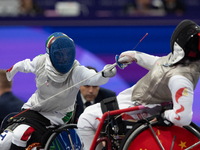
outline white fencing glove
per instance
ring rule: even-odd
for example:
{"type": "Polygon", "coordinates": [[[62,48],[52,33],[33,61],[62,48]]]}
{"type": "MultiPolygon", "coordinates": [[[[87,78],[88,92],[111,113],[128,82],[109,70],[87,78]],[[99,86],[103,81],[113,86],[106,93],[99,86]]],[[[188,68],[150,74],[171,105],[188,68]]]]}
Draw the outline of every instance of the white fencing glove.
{"type": "Polygon", "coordinates": [[[121,69],[123,69],[133,62],[134,61],[136,61],[135,55],[135,51],[126,51],[122,53],[121,53],[119,57],[116,61],[117,61],[118,65],[121,69]]]}
{"type": "Polygon", "coordinates": [[[102,72],[102,76],[105,77],[114,77],[116,75],[117,71],[115,66],[111,67],[113,65],[110,64],[106,64],[108,65],[104,66],[103,70],[105,71],[102,72]]]}

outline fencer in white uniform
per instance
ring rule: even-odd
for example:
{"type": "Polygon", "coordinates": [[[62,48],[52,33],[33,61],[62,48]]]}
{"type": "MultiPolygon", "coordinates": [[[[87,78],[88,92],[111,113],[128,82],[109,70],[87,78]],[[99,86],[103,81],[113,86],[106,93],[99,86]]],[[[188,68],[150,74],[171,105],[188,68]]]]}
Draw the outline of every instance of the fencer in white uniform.
{"type": "MultiPolygon", "coordinates": [[[[35,92],[23,106],[22,108],[24,111],[21,115],[25,114],[28,112],[40,112],[36,115],[40,117],[38,118],[44,117],[46,118],[42,118],[50,122],[49,126],[58,126],[63,124],[69,121],[72,115],[74,108],[75,100],[78,92],[81,85],[91,85],[95,86],[102,85],[108,82],[110,77],[113,77],[116,73],[116,68],[114,67],[109,68],[110,65],[106,65],[103,72],[98,73],[83,66],[75,59],[76,54],[75,45],[74,41],[66,35],[60,32],[56,32],[49,36],[46,42],[46,53],[42,55],[37,56],[31,61],[30,59],[26,59],[15,64],[9,69],[7,71],[7,76],[8,80],[11,80],[17,72],[32,73],[36,74],[36,83],[37,89],[35,92]]],[[[5,150],[19,150],[24,149],[28,146],[27,144],[30,139],[34,139],[37,129],[32,126],[33,120],[32,123],[28,122],[29,123],[21,123],[11,130],[6,128],[0,136],[0,149],[5,150]]],[[[27,116],[24,118],[30,119],[32,118],[32,115],[27,116]]],[[[37,136],[35,136],[36,142],[40,142],[37,136]]],[[[21,82],[27,82],[22,80],[21,82]]]]}

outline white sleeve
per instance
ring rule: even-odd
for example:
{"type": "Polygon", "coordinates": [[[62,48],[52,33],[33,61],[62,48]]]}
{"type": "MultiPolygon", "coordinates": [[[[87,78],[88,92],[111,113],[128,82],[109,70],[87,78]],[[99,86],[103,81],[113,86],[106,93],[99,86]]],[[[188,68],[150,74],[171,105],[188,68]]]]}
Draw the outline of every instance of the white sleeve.
{"type": "Polygon", "coordinates": [[[19,71],[19,72],[30,73],[30,72],[35,73],[37,61],[40,56],[35,57],[32,61],[30,59],[26,59],[22,61],[18,62],[11,67],[11,68],[6,71],[6,74],[8,81],[11,81],[15,74],[19,71]]]}
{"type": "Polygon", "coordinates": [[[72,78],[75,83],[77,88],[78,88],[82,85],[90,85],[95,86],[102,85],[108,82],[109,80],[109,78],[106,78],[102,76],[102,73],[98,73],[98,74],[93,70],[87,68],[83,66],[78,66],[74,68],[73,74],[72,78]],[[77,84],[78,83],[80,84],[77,84]]]}
{"type": "Polygon", "coordinates": [[[151,70],[153,67],[155,63],[160,57],[151,55],[145,53],[139,52],[136,51],[135,53],[136,63],[141,66],[149,70],[151,70]]]}
{"type": "Polygon", "coordinates": [[[171,89],[173,104],[173,109],[171,110],[166,110],[164,113],[166,119],[167,119],[176,125],[181,126],[188,125],[191,123],[192,119],[193,111],[192,112],[193,96],[193,88],[194,86],[191,81],[184,77],[180,75],[176,75],[176,76],[171,77],[168,84],[170,91],[171,89]]]}

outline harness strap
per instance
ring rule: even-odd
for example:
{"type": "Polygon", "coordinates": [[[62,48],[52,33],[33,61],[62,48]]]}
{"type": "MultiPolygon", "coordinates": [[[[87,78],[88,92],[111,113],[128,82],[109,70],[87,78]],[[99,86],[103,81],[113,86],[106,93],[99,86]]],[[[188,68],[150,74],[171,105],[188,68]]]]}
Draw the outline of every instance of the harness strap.
{"type": "MultiPolygon", "coordinates": [[[[50,126],[51,125],[50,120],[45,117],[39,113],[35,111],[31,110],[26,110],[19,113],[19,114],[13,117],[12,117],[7,121],[8,123],[7,127],[11,126],[11,125],[15,124],[19,125],[22,124],[26,124],[31,126],[35,129],[42,134],[46,131],[46,126],[50,126]]],[[[12,127],[17,126],[15,125],[12,127]]]]}

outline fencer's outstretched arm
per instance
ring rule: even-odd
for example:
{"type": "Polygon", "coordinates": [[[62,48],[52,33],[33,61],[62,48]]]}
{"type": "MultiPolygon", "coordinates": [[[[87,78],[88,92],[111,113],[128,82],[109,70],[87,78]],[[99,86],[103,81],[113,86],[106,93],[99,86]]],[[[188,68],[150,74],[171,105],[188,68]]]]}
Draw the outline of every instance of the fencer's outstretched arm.
{"type": "Polygon", "coordinates": [[[121,53],[119,57],[118,62],[123,64],[127,64],[127,65],[132,63],[134,61],[139,65],[149,70],[151,70],[157,60],[158,59],[161,57],[151,55],[144,53],[136,51],[126,51],[122,53],[121,53]]]}
{"type": "Polygon", "coordinates": [[[26,59],[22,61],[20,61],[15,64],[9,69],[6,71],[6,74],[8,81],[11,81],[15,74],[19,71],[19,72],[30,73],[30,72],[34,73],[36,68],[37,61],[40,56],[35,57],[32,61],[30,59],[26,59]]]}
{"type": "Polygon", "coordinates": [[[74,74],[72,77],[73,82],[76,83],[80,83],[75,86],[78,88],[82,85],[91,85],[93,86],[102,85],[108,82],[110,77],[111,77],[115,76],[116,72],[116,67],[109,67],[112,65],[106,65],[102,71],[97,73],[92,69],[89,69],[83,66],[78,66],[73,70],[74,74]]]}

